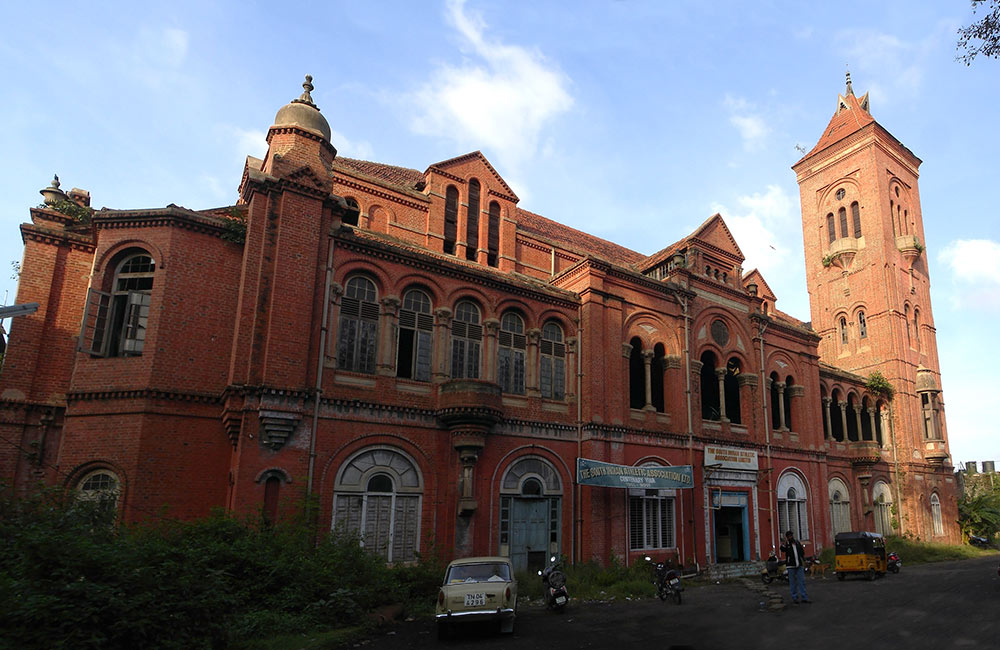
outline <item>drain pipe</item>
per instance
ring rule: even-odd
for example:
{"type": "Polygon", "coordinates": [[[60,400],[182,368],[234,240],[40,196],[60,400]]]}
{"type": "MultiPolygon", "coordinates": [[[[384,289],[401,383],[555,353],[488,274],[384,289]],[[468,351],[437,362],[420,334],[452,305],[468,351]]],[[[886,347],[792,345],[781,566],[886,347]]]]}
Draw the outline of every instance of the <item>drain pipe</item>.
{"type": "MultiPolygon", "coordinates": [[[[577,314],[579,314],[577,332],[577,383],[576,387],[577,409],[577,460],[582,456],[583,419],[582,410],[583,377],[584,377],[582,360],[584,331],[583,324],[583,306],[582,303],[577,314]]],[[[582,562],[582,539],[583,517],[581,501],[582,495],[582,488],[574,474],[575,488],[574,508],[575,516],[572,555],[574,562],[582,562]]]]}
{"type": "Polygon", "coordinates": [[[322,392],[322,383],[327,341],[329,328],[330,294],[332,283],[335,240],[331,234],[328,249],[323,296],[323,314],[321,324],[319,347],[314,398],[314,407],[312,421],[312,433],[310,439],[307,482],[306,486],[307,508],[311,510],[310,499],[312,491],[316,454],[316,445],[319,414],[322,392]]]}
{"type": "MultiPolygon", "coordinates": [[[[690,352],[690,320],[688,298],[682,294],[675,293],[682,310],[684,321],[684,343],[686,410],[687,415],[688,465],[692,466],[692,474],[694,461],[693,438],[693,423],[690,352]]],[[[692,537],[692,553],[694,558],[696,574],[701,572],[700,564],[697,558],[697,551],[696,526],[691,525],[692,537]]],[[[691,493],[691,516],[693,521],[695,510],[694,490],[692,486],[691,493]]]]}
{"type": "Polygon", "coordinates": [[[771,452],[769,406],[768,393],[766,389],[766,372],[764,352],[764,334],[768,325],[767,321],[761,320],[759,332],[759,343],[762,407],[766,449],[769,488],[767,492],[768,500],[768,512],[771,523],[769,527],[773,547],[777,546],[778,535],[776,531],[777,523],[774,514],[774,486],[773,465],[771,452]]]}

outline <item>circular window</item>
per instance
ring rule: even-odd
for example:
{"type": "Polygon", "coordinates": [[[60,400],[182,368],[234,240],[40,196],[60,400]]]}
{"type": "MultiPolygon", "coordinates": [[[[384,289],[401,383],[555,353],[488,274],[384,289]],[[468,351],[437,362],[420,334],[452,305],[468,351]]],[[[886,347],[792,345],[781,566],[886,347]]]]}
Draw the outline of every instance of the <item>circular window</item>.
{"type": "Polygon", "coordinates": [[[843,200],[846,194],[846,191],[842,188],[841,188],[837,190],[835,195],[837,200],[843,200]]]}
{"type": "Polygon", "coordinates": [[[725,346],[729,341],[729,333],[727,325],[721,320],[715,320],[711,326],[711,334],[714,341],[721,346],[725,346]]]}

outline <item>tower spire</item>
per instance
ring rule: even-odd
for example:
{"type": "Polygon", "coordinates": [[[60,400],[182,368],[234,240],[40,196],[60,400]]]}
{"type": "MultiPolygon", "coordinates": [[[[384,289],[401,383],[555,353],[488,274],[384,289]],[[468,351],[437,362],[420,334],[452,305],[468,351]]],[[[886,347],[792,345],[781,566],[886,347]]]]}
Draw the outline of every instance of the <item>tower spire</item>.
{"type": "Polygon", "coordinates": [[[846,87],[845,96],[849,96],[854,94],[853,92],[850,73],[848,68],[846,75],[846,87]]]}

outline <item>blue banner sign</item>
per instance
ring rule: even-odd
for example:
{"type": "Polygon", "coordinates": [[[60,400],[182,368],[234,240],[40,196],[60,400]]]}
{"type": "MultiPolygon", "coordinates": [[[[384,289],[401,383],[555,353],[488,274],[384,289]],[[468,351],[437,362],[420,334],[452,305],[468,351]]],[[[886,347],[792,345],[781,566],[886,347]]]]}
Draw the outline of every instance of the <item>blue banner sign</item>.
{"type": "Polygon", "coordinates": [[[618,488],[660,489],[693,488],[693,475],[692,466],[622,466],[578,457],[577,464],[577,484],[585,485],[618,488]]]}

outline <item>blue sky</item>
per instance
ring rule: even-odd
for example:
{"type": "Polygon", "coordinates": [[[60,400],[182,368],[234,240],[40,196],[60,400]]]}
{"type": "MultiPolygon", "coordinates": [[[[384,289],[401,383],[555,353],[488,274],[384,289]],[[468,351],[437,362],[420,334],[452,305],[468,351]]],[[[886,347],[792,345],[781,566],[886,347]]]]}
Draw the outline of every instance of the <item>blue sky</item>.
{"type": "Polygon", "coordinates": [[[16,289],[10,267],[23,253],[18,228],[56,172],[64,185],[90,190],[95,207],[138,208],[175,204],[199,209],[234,203],[245,155],[265,153],[265,134],[278,108],[300,93],[303,74],[314,75],[314,99],[330,122],[340,155],[417,168],[479,148],[521,196],[521,207],[648,254],[688,234],[711,214],[721,212],[748,258],[744,268],[759,267],[778,296],[777,308],[809,321],[797,187],[790,166],[816,142],[834,111],[848,65],[856,93],[871,92],[871,114],[922,160],[920,190],[953,462],[1000,459],[1000,418],[984,407],[996,404],[994,377],[983,360],[1000,311],[1000,237],[996,200],[986,198],[996,183],[1000,134],[994,122],[1000,94],[1000,61],[980,60],[968,67],[955,61],[956,28],[974,19],[967,0],[856,2],[611,1],[517,2],[469,0],[462,2],[315,2],[23,3],[5,8],[7,29],[0,43],[0,121],[6,125],[0,171],[0,295],[12,304],[16,289]]]}

